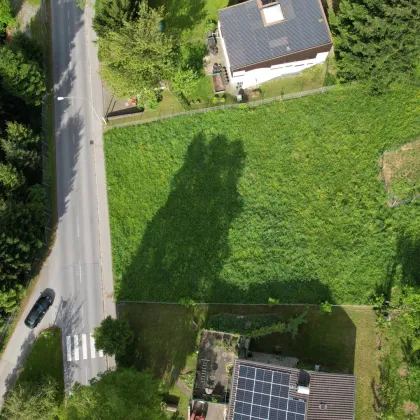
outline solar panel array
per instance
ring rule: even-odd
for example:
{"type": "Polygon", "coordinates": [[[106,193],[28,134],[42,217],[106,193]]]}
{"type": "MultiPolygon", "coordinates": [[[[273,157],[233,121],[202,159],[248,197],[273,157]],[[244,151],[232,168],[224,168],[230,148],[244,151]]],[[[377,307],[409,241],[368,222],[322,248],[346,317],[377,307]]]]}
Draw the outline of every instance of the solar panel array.
{"type": "Polygon", "coordinates": [[[289,373],[275,371],[249,366],[240,365],[234,410],[233,420],[305,420],[306,405],[306,401],[289,398],[290,377],[289,373]]]}

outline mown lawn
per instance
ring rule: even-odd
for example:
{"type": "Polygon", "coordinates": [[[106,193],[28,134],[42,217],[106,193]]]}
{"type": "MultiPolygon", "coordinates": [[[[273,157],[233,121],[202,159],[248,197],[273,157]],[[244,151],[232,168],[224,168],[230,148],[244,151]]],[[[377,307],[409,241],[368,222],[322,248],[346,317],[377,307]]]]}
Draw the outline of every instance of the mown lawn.
{"type": "MultiPolygon", "coordinates": [[[[299,334],[293,341],[290,334],[273,334],[252,343],[253,349],[271,353],[275,345],[281,345],[284,356],[298,357],[302,366],[313,369],[315,364],[320,364],[329,371],[345,373],[353,373],[357,376],[356,411],[358,420],[374,419],[373,408],[374,397],[371,385],[377,377],[375,323],[375,317],[372,309],[364,307],[355,308],[335,306],[331,315],[320,313],[318,307],[310,307],[307,317],[307,323],[300,326],[299,334]]],[[[281,306],[269,307],[265,305],[257,306],[247,305],[199,305],[191,309],[178,305],[146,304],[128,304],[120,307],[119,312],[126,315],[135,334],[136,356],[130,361],[140,368],[151,368],[165,382],[170,394],[180,397],[180,409],[184,407],[187,400],[174,383],[182,373],[191,369],[194,358],[200,328],[208,327],[211,316],[220,313],[252,314],[261,313],[279,313],[286,321],[290,316],[299,314],[305,310],[305,306],[281,306]]]]}
{"type": "Polygon", "coordinates": [[[420,130],[419,97],[413,89],[406,88],[376,97],[360,88],[351,87],[305,98],[248,109],[235,109],[173,119],[151,124],[110,130],[104,134],[116,297],[120,300],[165,301],[178,302],[182,297],[204,302],[229,302],[266,303],[269,297],[292,303],[316,303],[326,300],[335,303],[365,303],[374,292],[382,291],[391,284],[398,267],[407,263],[411,251],[403,245],[410,242],[405,231],[419,215],[418,203],[391,209],[386,204],[386,192],[380,176],[379,159],[384,150],[418,137],[420,130]]]}
{"type": "Polygon", "coordinates": [[[34,344],[29,355],[24,363],[18,378],[17,383],[30,382],[36,383],[41,382],[43,376],[49,376],[56,380],[59,387],[59,398],[64,399],[64,377],[61,342],[61,330],[58,328],[50,328],[42,332],[34,344]]]}

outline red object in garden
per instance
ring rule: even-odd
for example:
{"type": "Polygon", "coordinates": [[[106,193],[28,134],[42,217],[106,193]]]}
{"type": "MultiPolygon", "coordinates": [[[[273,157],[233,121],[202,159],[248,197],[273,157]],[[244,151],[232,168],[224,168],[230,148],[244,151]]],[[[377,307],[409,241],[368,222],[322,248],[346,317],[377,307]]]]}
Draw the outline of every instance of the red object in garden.
{"type": "Polygon", "coordinates": [[[137,102],[136,98],[132,98],[131,103],[134,104],[137,102]]]}

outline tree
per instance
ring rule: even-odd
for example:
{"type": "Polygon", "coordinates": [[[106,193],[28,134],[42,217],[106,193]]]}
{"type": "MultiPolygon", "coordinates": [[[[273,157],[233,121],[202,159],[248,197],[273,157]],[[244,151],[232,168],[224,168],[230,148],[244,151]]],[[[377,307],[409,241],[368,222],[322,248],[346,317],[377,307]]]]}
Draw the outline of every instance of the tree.
{"type": "Polygon", "coordinates": [[[24,179],[22,175],[16,168],[9,164],[4,164],[0,163],[0,192],[3,191],[3,195],[18,188],[23,185],[24,179]]]}
{"type": "Polygon", "coordinates": [[[44,207],[45,191],[41,186],[37,185],[31,187],[26,191],[27,199],[18,201],[17,198],[4,200],[0,199],[0,284],[10,289],[23,280],[23,276],[29,272],[34,254],[42,245],[41,239],[45,220],[44,207]]]}
{"type": "Polygon", "coordinates": [[[171,90],[176,94],[180,94],[186,97],[192,94],[197,85],[198,81],[198,75],[195,70],[189,68],[185,70],[179,68],[174,74],[171,81],[171,90]]]}
{"type": "Polygon", "coordinates": [[[15,20],[13,16],[11,6],[9,0],[0,0],[0,39],[4,36],[7,28],[9,26],[15,25],[15,20]]]}
{"type": "Polygon", "coordinates": [[[39,136],[34,135],[33,131],[30,127],[14,122],[7,122],[6,134],[6,138],[2,139],[0,137],[0,145],[4,152],[6,157],[6,160],[17,168],[21,169],[26,168],[34,169],[38,167],[40,161],[39,146],[39,136]]]}
{"type": "Polygon", "coordinates": [[[53,378],[46,376],[39,383],[25,382],[18,384],[5,401],[2,418],[9,420],[21,420],[44,419],[54,419],[57,412],[57,407],[58,385],[53,378]]]}
{"type": "Polygon", "coordinates": [[[99,56],[101,63],[101,74],[109,89],[121,98],[137,97],[139,105],[157,101],[160,91],[159,82],[168,77],[173,67],[174,55],[172,38],[163,33],[159,29],[159,23],[163,20],[162,10],[150,9],[144,1],[139,8],[137,21],[127,22],[117,31],[110,31],[98,39],[99,47],[99,56]]]}
{"type": "Polygon", "coordinates": [[[95,15],[93,25],[95,31],[100,38],[110,31],[117,31],[122,27],[124,22],[129,22],[134,20],[137,14],[137,10],[139,6],[139,0],[97,0],[95,3],[95,15]]]}
{"type": "Polygon", "coordinates": [[[341,0],[338,14],[330,13],[330,23],[335,39],[335,48],[338,61],[339,77],[345,80],[366,80],[374,89],[381,90],[394,81],[413,77],[419,64],[420,50],[420,12],[420,0],[341,0]]]}
{"type": "Polygon", "coordinates": [[[27,104],[39,105],[46,90],[44,76],[42,71],[38,64],[34,61],[26,60],[22,52],[18,50],[14,50],[8,46],[2,46],[0,49],[0,83],[3,88],[11,94],[21,99],[27,104]]]}
{"type": "Polygon", "coordinates": [[[99,327],[95,328],[93,335],[94,335],[96,348],[103,350],[105,354],[112,355],[123,355],[125,352],[126,346],[132,342],[133,338],[133,333],[126,319],[114,319],[109,316],[101,322],[99,327]]]}
{"type": "Polygon", "coordinates": [[[90,380],[90,386],[75,385],[63,411],[62,419],[81,420],[102,420],[135,419],[160,420],[165,418],[160,408],[161,398],[159,391],[159,382],[148,372],[138,372],[134,368],[126,369],[119,368],[115,371],[108,371],[99,375],[99,379],[90,380]]]}

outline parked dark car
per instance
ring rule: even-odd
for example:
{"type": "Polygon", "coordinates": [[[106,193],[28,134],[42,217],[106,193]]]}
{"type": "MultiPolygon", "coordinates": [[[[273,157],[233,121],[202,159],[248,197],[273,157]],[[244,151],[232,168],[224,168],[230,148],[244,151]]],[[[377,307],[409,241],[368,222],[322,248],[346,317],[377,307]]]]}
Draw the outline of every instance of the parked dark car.
{"type": "Polygon", "coordinates": [[[52,299],[48,296],[40,296],[30,311],[24,322],[26,326],[32,329],[36,327],[42,319],[45,314],[49,308],[52,304],[52,299]]]}

